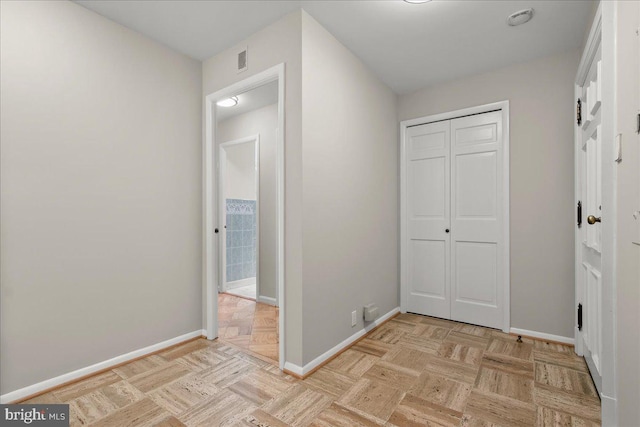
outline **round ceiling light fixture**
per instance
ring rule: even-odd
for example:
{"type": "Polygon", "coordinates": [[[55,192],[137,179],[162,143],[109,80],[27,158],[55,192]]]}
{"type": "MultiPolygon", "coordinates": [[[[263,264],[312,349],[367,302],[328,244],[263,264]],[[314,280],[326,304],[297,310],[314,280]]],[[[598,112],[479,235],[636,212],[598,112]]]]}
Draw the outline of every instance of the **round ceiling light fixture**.
{"type": "Polygon", "coordinates": [[[526,23],[530,21],[534,14],[534,9],[532,8],[522,10],[518,11],[508,16],[507,21],[508,26],[518,26],[526,23]]]}
{"type": "Polygon", "coordinates": [[[220,100],[216,102],[216,105],[222,107],[232,107],[237,105],[238,103],[238,97],[234,96],[220,100]]]}
{"type": "Polygon", "coordinates": [[[432,0],[403,0],[407,3],[414,4],[421,4],[426,3],[432,0]]]}

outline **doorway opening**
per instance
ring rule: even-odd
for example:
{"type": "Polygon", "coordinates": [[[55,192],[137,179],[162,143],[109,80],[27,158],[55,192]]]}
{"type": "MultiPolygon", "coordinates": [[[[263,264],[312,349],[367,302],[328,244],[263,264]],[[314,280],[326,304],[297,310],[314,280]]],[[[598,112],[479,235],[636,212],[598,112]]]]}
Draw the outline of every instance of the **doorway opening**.
{"type": "Polygon", "coordinates": [[[205,170],[204,180],[205,194],[205,244],[204,249],[205,269],[205,305],[207,338],[220,340],[282,368],[284,364],[284,311],[279,308],[284,306],[284,136],[284,63],[207,96],[206,105],[205,170]]]}

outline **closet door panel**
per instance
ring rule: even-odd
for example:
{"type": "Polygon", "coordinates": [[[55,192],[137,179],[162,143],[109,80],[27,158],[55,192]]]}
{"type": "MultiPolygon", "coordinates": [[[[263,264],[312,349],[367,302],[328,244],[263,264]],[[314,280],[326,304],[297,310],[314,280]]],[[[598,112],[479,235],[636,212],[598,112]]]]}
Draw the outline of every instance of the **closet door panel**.
{"type": "Polygon", "coordinates": [[[502,112],[490,112],[451,120],[451,172],[452,176],[451,197],[451,237],[452,241],[451,262],[451,319],[500,329],[503,323],[502,256],[502,176],[503,172],[502,157],[502,112]]]}
{"type": "Polygon", "coordinates": [[[445,230],[449,228],[450,214],[450,123],[447,121],[411,127],[407,131],[406,149],[407,201],[406,207],[407,241],[406,271],[408,288],[405,294],[405,304],[407,311],[426,315],[450,318],[450,239],[445,230]]]}

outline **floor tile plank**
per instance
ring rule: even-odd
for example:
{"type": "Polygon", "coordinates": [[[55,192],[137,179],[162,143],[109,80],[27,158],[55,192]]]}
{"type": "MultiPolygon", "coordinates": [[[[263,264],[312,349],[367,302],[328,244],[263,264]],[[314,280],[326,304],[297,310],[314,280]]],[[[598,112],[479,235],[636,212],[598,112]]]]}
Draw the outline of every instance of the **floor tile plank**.
{"type": "Polygon", "coordinates": [[[113,384],[122,380],[123,379],[112,371],[108,371],[101,374],[96,375],[63,387],[54,391],[53,393],[57,399],[58,399],[62,402],[68,402],[83,395],[84,395],[108,385],[113,384]]]}
{"type": "Polygon", "coordinates": [[[274,399],[263,405],[262,409],[266,412],[283,422],[295,426],[305,426],[311,423],[313,419],[331,404],[331,399],[325,395],[311,389],[300,383],[274,399]]]}
{"type": "Polygon", "coordinates": [[[334,403],[318,415],[309,426],[316,427],[374,427],[385,426],[383,421],[365,417],[355,412],[334,403]]]}
{"type": "Polygon", "coordinates": [[[534,398],[537,405],[596,422],[600,422],[601,416],[601,407],[599,399],[593,397],[571,393],[552,387],[537,383],[534,392],[534,398]]]}
{"type": "Polygon", "coordinates": [[[527,377],[505,372],[504,371],[491,369],[487,367],[482,367],[476,381],[476,389],[482,391],[496,394],[513,398],[523,402],[533,403],[533,395],[534,381],[527,377]]]}
{"type": "Polygon", "coordinates": [[[532,379],[534,378],[534,363],[531,361],[513,358],[499,354],[485,353],[482,360],[481,366],[490,368],[525,377],[532,379]]]}
{"type": "Polygon", "coordinates": [[[182,422],[187,426],[191,427],[200,426],[232,426],[237,424],[257,407],[229,390],[225,389],[188,410],[177,417],[182,422]]]}
{"type": "Polygon", "coordinates": [[[406,391],[413,386],[420,374],[420,370],[414,370],[397,365],[396,364],[381,360],[372,366],[362,377],[379,381],[385,384],[403,391],[406,391]]]}
{"type": "Polygon", "coordinates": [[[149,392],[164,385],[174,381],[192,372],[186,367],[175,362],[172,362],[149,371],[147,371],[134,377],[128,379],[128,382],[141,391],[145,393],[149,392]]]}
{"type": "Polygon", "coordinates": [[[466,404],[472,388],[472,385],[454,381],[445,377],[427,372],[423,372],[413,386],[409,389],[408,394],[455,411],[462,412],[466,404]]]}
{"type": "Polygon", "coordinates": [[[589,373],[581,372],[555,365],[538,362],[535,363],[535,378],[536,382],[558,388],[566,391],[595,397],[599,397],[589,373]]]}
{"type": "Polygon", "coordinates": [[[379,360],[380,358],[351,349],[348,349],[341,354],[326,365],[326,367],[335,371],[350,375],[355,378],[359,378],[379,360]]]}
{"type": "Polygon", "coordinates": [[[244,376],[238,381],[229,386],[230,390],[256,405],[259,406],[281,394],[294,385],[292,380],[288,380],[283,377],[279,377],[264,370],[257,369],[244,376]]]}
{"type": "Polygon", "coordinates": [[[349,409],[364,412],[372,415],[380,420],[387,421],[404,395],[402,391],[378,381],[362,378],[344,395],[339,399],[337,403],[349,409]]]}
{"type": "Polygon", "coordinates": [[[308,387],[321,392],[335,400],[339,399],[342,395],[354,385],[357,380],[352,376],[335,371],[326,367],[317,371],[302,382],[308,387]]]}
{"type": "Polygon", "coordinates": [[[535,405],[532,403],[525,403],[508,397],[482,391],[476,389],[472,391],[465,409],[465,415],[499,425],[528,427],[533,425],[535,421],[535,405]]]}
{"type": "Polygon", "coordinates": [[[536,419],[536,427],[547,427],[551,426],[558,427],[599,427],[600,423],[585,419],[572,415],[567,414],[559,411],[540,406],[537,408],[536,419]]]}
{"type": "Polygon", "coordinates": [[[390,417],[389,421],[398,426],[447,426],[456,427],[460,425],[462,413],[450,409],[421,399],[411,395],[406,395],[390,417]]]}
{"type": "Polygon", "coordinates": [[[93,427],[111,427],[115,426],[122,427],[135,427],[155,424],[167,418],[168,414],[165,412],[150,399],[143,399],[131,405],[129,405],[117,411],[112,413],[106,417],[91,425],[93,427]]]}

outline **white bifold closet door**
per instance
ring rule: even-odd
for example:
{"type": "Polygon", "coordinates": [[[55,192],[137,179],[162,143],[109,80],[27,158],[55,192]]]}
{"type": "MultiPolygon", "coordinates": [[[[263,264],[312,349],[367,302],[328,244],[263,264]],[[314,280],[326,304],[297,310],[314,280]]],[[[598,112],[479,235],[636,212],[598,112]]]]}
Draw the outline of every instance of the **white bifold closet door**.
{"type": "Polygon", "coordinates": [[[496,111],[407,128],[406,164],[407,178],[407,261],[407,311],[501,329],[504,323],[503,236],[503,200],[502,111],[496,111]]]}
{"type": "Polygon", "coordinates": [[[450,280],[451,276],[450,237],[446,230],[450,228],[450,121],[445,121],[408,128],[407,133],[408,148],[407,153],[407,222],[409,269],[408,273],[409,293],[407,300],[407,311],[445,318],[450,318],[450,280]]]}

